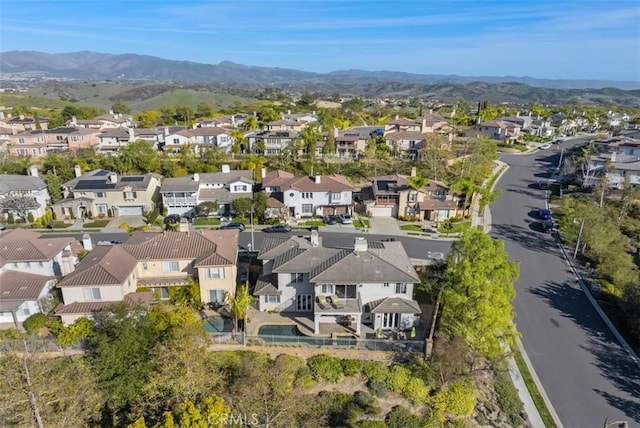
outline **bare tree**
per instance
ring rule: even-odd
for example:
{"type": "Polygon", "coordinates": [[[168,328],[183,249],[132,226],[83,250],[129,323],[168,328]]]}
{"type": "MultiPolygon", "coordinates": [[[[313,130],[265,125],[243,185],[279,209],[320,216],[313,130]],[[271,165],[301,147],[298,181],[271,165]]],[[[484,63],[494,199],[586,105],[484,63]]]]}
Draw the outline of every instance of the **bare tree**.
{"type": "Polygon", "coordinates": [[[13,213],[28,222],[28,214],[30,210],[37,209],[39,205],[35,198],[25,191],[11,191],[2,198],[0,200],[0,211],[7,213],[13,213]]]}

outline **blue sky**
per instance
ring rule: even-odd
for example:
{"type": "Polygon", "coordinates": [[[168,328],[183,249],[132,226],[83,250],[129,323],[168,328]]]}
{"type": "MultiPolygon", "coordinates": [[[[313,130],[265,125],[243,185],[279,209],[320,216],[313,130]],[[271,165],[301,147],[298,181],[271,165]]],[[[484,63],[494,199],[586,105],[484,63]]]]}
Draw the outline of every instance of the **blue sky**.
{"type": "Polygon", "coordinates": [[[156,0],[0,0],[0,51],[34,50],[52,53],[86,50],[109,53],[134,53],[213,64],[227,60],[242,64],[323,72],[346,69],[387,70],[426,74],[450,74],[480,76],[528,76],[541,78],[640,81],[640,1],[598,0],[515,0],[509,1],[473,0],[357,1],[305,0],[220,1],[156,0]]]}

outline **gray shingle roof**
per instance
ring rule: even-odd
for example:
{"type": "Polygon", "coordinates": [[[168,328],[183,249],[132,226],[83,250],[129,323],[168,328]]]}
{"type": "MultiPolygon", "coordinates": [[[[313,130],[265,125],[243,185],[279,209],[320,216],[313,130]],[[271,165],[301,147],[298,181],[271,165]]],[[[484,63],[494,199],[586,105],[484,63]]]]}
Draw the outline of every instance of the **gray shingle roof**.
{"type": "Polygon", "coordinates": [[[5,174],[0,176],[0,194],[1,194],[13,191],[37,191],[46,188],[46,185],[43,180],[37,177],[21,175],[11,175],[5,174]]]}
{"type": "Polygon", "coordinates": [[[52,276],[47,276],[9,270],[0,275],[0,301],[13,301],[18,300],[22,301],[33,300],[37,300],[49,280],[56,279],[52,276]]]}
{"type": "Polygon", "coordinates": [[[390,313],[413,314],[418,314],[422,312],[417,302],[413,300],[404,299],[399,297],[387,297],[369,303],[371,313],[390,313]]]}

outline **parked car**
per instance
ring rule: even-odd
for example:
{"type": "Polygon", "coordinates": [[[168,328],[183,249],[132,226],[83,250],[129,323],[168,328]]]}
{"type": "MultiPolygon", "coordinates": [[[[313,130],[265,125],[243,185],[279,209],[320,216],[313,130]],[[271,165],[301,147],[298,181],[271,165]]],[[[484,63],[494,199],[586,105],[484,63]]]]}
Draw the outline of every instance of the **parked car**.
{"type": "Polygon", "coordinates": [[[285,224],[280,224],[272,226],[262,229],[263,232],[268,233],[286,233],[291,231],[292,229],[289,225],[285,224]]]}
{"type": "Polygon", "coordinates": [[[540,209],[539,212],[539,218],[542,220],[551,220],[551,211],[547,209],[540,209]]]}
{"type": "Polygon", "coordinates": [[[208,212],[201,211],[203,212],[195,212],[197,213],[193,214],[193,218],[206,218],[210,215],[209,214],[208,212]]]}
{"type": "Polygon", "coordinates": [[[342,214],[338,216],[341,224],[353,224],[353,219],[351,215],[347,214],[342,214]]]}
{"type": "Polygon", "coordinates": [[[549,182],[547,181],[539,181],[538,184],[538,188],[542,190],[549,190],[549,182]]]}
{"type": "Polygon", "coordinates": [[[181,217],[177,214],[170,214],[164,218],[164,224],[174,224],[180,222],[181,217]]]}
{"type": "Polygon", "coordinates": [[[554,224],[552,220],[544,220],[541,224],[542,229],[544,232],[549,233],[553,231],[554,229],[554,224]]]}
{"type": "Polygon", "coordinates": [[[231,222],[231,223],[226,224],[219,227],[218,229],[224,229],[222,230],[231,229],[236,229],[242,231],[246,230],[245,229],[245,225],[242,223],[235,222],[231,222]]]}
{"type": "Polygon", "coordinates": [[[545,150],[551,148],[551,144],[547,143],[545,143],[538,147],[542,150],[545,150]]]}
{"type": "Polygon", "coordinates": [[[338,216],[334,215],[328,215],[323,218],[325,225],[334,225],[338,224],[339,220],[338,216]]]}
{"type": "Polygon", "coordinates": [[[186,219],[191,222],[195,215],[193,212],[188,212],[184,214],[181,217],[186,219]]]}

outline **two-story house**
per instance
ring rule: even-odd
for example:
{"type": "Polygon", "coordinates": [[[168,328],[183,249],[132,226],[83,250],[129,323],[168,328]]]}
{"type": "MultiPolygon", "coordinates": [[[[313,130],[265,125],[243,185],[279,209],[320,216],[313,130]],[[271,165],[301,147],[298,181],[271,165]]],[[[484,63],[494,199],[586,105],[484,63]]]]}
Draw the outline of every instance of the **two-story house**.
{"type": "Polygon", "coordinates": [[[263,272],[254,290],[254,295],[258,297],[258,309],[262,311],[270,310],[308,315],[314,319],[314,334],[326,334],[324,326],[339,324],[355,335],[361,334],[363,324],[374,330],[405,330],[413,327],[421,310],[417,302],[413,298],[413,287],[419,278],[400,242],[367,242],[366,238],[356,237],[353,249],[323,247],[317,231],[312,231],[311,237],[266,238],[257,258],[263,261],[263,272]]]}
{"type": "Polygon", "coordinates": [[[245,139],[247,140],[252,152],[260,153],[266,156],[275,156],[283,154],[286,148],[296,148],[299,140],[301,137],[299,131],[286,131],[259,131],[251,132],[245,135],[245,139]]]}
{"type": "Polygon", "coordinates": [[[399,174],[372,177],[371,185],[362,189],[362,205],[358,208],[376,217],[394,217],[411,215],[426,221],[439,222],[462,214],[459,204],[459,198],[450,194],[449,189],[445,184],[436,180],[430,180],[428,184],[419,189],[412,189],[409,185],[410,178],[416,175],[416,168],[412,168],[411,176],[399,174]]]}
{"type": "Polygon", "coordinates": [[[371,138],[372,127],[359,127],[341,131],[334,129],[334,134],[336,149],[336,157],[343,158],[358,159],[359,156],[366,151],[369,139],[371,138]]]}
{"type": "Polygon", "coordinates": [[[80,166],[76,165],[75,170],[76,177],[63,184],[63,191],[64,199],[53,205],[52,208],[59,219],[72,218],[86,218],[90,211],[94,216],[101,217],[107,216],[110,212],[113,217],[128,215],[142,215],[146,212],[153,211],[160,199],[160,176],[152,173],[132,176],[120,176],[116,173],[105,170],[95,170],[82,174],[80,166]]]}
{"type": "MultiPolygon", "coordinates": [[[[45,214],[46,208],[50,201],[50,197],[46,183],[38,176],[37,166],[33,165],[29,168],[30,176],[18,175],[2,175],[0,181],[0,216],[5,217],[11,212],[15,218],[17,217],[28,216],[30,212],[35,219],[45,214]],[[9,204],[2,204],[13,197],[23,198],[24,197],[32,198],[33,202],[24,208],[28,209],[18,211],[9,204]]],[[[27,220],[27,217],[22,220],[27,220]]]]}
{"type": "Polygon", "coordinates": [[[210,173],[196,173],[186,177],[170,178],[165,179],[160,189],[163,206],[167,208],[169,214],[182,214],[194,212],[195,207],[202,202],[214,202],[218,204],[220,214],[232,212],[231,204],[234,199],[241,198],[247,198],[252,199],[254,182],[252,170],[231,170],[229,165],[224,164],[220,172],[210,173]]]}
{"type": "Polygon", "coordinates": [[[60,277],[69,274],[74,270],[76,259],[73,253],[79,250],[79,244],[72,237],[48,237],[27,229],[15,229],[0,235],[0,323],[14,323],[16,327],[32,314],[41,312],[46,301],[53,300],[50,291],[60,277]]]}
{"type": "Polygon", "coordinates": [[[66,127],[57,127],[46,131],[47,137],[47,150],[52,151],[75,151],[81,149],[95,147],[99,142],[98,137],[100,133],[99,129],[88,128],[66,127]]]}
{"type": "Polygon", "coordinates": [[[29,117],[22,115],[14,116],[8,115],[6,118],[3,113],[0,116],[0,126],[6,127],[14,129],[18,132],[26,131],[39,130],[37,129],[46,130],[48,127],[48,119],[44,118],[39,118],[29,117]]]}
{"type": "Polygon", "coordinates": [[[96,246],[78,265],[75,271],[59,282],[57,286],[62,290],[64,304],[58,307],[55,312],[66,325],[81,317],[91,317],[93,313],[107,309],[116,303],[123,302],[133,305],[149,306],[153,297],[161,301],[170,299],[172,288],[189,286],[191,277],[199,284],[200,299],[204,302],[225,303],[229,295],[235,294],[237,270],[238,230],[208,230],[195,233],[187,230],[175,232],[135,232],[124,244],[96,246]]]}
{"type": "Polygon", "coordinates": [[[265,174],[262,184],[264,192],[280,201],[288,208],[289,216],[294,218],[343,214],[351,214],[352,207],[353,186],[345,176],[334,174],[322,176],[318,174],[312,177],[297,177],[290,173],[278,170],[274,170],[265,174]]]}
{"type": "Polygon", "coordinates": [[[12,128],[12,133],[9,137],[8,151],[10,155],[22,157],[30,157],[33,159],[37,159],[45,157],[47,153],[47,144],[48,138],[45,130],[34,130],[19,132],[15,132],[15,128],[12,128]]]}
{"type": "Polygon", "coordinates": [[[513,142],[519,138],[521,129],[519,125],[515,123],[502,120],[492,120],[494,121],[482,122],[479,123],[469,131],[468,136],[475,137],[482,135],[490,139],[508,142],[513,142]]]}

